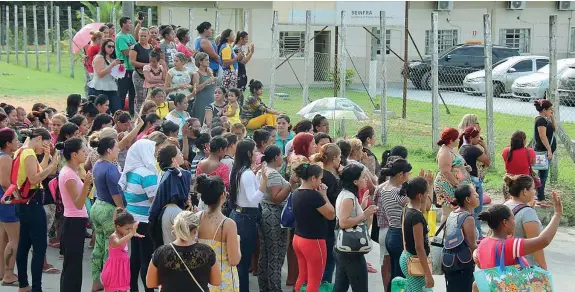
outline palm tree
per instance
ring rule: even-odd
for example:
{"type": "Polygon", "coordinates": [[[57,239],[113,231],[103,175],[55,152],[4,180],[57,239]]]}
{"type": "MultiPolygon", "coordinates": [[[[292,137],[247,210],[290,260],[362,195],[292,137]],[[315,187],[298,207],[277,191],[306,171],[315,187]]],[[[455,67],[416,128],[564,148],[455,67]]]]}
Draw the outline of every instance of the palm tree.
{"type": "MultiPolygon", "coordinates": [[[[87,1],[83,1],[80,3],[86,7],[84,16],[86,23],[92,23],[97,22],[97,7],[101,8],[100,9],[100,22],[107,23],[105,22],[110,22],[114,19],[118,20],[121,16],[122,5],[121,1],[99,1],[97,6],[87,1]],[[115,17],[111,16],[115,7],[115,17]]],[[[81,11],[76,11],[76,15],[77,19],[82,19],[81,11]]]]}

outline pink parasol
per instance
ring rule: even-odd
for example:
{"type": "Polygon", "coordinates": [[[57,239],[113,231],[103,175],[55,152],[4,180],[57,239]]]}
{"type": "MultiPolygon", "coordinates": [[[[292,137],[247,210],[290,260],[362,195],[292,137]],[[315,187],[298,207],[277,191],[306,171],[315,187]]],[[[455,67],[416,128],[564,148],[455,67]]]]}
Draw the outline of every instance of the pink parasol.
{"type": "Polygon", "coordinates": [[[103,23],[91,23],[86,25],[81,29],[77,32],[73,38],[73,53],[77,53],[81,50],[82,50],[90,43],[91,39],[91,31],[98,31],[101,26],[106,25],[103,23]]]}

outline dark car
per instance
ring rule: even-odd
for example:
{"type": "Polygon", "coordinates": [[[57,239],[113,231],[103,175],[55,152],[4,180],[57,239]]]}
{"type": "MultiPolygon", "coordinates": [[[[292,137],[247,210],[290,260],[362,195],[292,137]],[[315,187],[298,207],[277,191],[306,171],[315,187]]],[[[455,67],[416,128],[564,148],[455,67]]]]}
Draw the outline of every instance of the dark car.
{"type": "MultiPolygon", "coordinates": [[[[484,46],[481,44],[459,44],[444,51],[439,54],[438,65],[438,76],[440,87],[462,87],[463,79],[470,73],[484,69],[484,46]]],[[[421,61],[411,61],[408,66],[407,75],[408,79],[419,89],[429,90],[431,87],[431,58],[429,57],[421,61]]],[[[512,56],[519,56],[518,49],[501,46],[494,45],[492,49],[492,64],[497,63],[499,61],[512,56]]]]}

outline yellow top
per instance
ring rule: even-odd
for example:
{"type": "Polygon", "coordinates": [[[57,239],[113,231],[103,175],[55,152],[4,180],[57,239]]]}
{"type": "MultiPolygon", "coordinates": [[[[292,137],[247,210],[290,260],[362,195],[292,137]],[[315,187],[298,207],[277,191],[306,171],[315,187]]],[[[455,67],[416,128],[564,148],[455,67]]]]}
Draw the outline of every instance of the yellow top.
{"type": "Polygon", "coordinates": [[[235,115],[231,116],[230,116],[233,110],[233,105],[231,104],[229,104],[225,114],[228,116],[229,121],[231,125],[235,124],[236,123],[241,123],[240,116],[240,109],[238,104],[238,107],[236,109],[235,115]]]}
{"type": "Polygon", "coordinates": [[[169,103],[170,102],[166,101],[159,106],[157,108],[156,112],[160,118],[160,119],[164,119],[169,113],[170,112],[169,107],[169,103]]]}
{"type": "MultiPolygon", "coordinates": [[[[23,185],[27,177],[27,173],[25,163],[26,158],[32,156],[36,162],[40,171],[42,170],[37,159],[35,151],[33,149],[25,148],[20,148],[20,149],[16,151],[15,156],[16,157],[20,151],[22,152],[20,158],[20,164],[18,172],[18,176],[17,183],[19,188],[23,185]]],[[[42,188],[42,187],[41,183],[35,185],[31,185],[31,189],[35,189],[42,188]]]]}
{"type": "MultiPolygon", "coordinates": [[[[232,60],[232,49],[230,45],[228,44],[227,43],[225,47],[221,49],[221,52],[222,60],[232,60]]],[[[230,64],[229,69],[233,71],[234,69],[234,63],[230,64]]]]}

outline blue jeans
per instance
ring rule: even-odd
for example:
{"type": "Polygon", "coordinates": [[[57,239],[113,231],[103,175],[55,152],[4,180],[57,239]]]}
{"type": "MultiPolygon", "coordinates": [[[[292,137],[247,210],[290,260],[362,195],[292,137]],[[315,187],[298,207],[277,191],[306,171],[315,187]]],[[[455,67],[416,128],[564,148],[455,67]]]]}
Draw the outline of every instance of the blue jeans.
{"type": "Polygon", "coordinates": [[[390,227],[386,237],[385,244],[389,254],[391,266],[390,273],[390,279],[387,287],[391,287],[391,281],[396,277],[400,277],[405,278],[400,266],[400,258],[403,250],[402,228],[392,228],[390,227]]]}
{"type": "Polygon", "coordinates": [[[548,178],[549,172],[549,170],[540,170],[538,171],[541,182],[541,188],[540,186],[537,190],[537,200],[542,201],[546,200],[545,199],[545,188],[546,182],[548,178]]]}
{"type": "Polygon", "coordinates": [[[258,228],[258,223],[261,217],[261,210],[258,208],[243,208],[240,213],[235,209],[231,211],[230,218],[236,222],[238,235],[240,236],[240,242],[241,260],[237,267],[240,286],[240,292],[249,292],[249,269],[256,243],[258,228]]]}
{"type": "Polygon", "coordinates": [[[322,278],[322,282],[327,282],[332,283],[332,281],[336,264],[335,259],[335,253],[334,249],[335,243],[335,233],[334,229],[329,227],[334,226],[330,223],[328,223],[328,232],[326,239],[326,248],[327,252],[326,265],[324,271],[323,277],[322,278]]]}
{"type": "Polygon", "coordinates": [[[478,194],[479,200],[479,205],[478,207],[474,209],[474,215],[476,227],[479,233],[478,233],[480,237],[482,236],[481,223],[478,218],[479,213],[482,211],[483,207],[483,200],[484,194],[482,185],[483,181],[477,177],[472,176],[471,179],[475,187],[478,194]]]}

